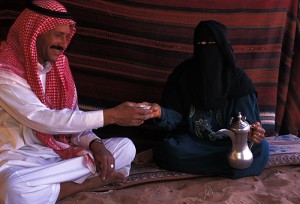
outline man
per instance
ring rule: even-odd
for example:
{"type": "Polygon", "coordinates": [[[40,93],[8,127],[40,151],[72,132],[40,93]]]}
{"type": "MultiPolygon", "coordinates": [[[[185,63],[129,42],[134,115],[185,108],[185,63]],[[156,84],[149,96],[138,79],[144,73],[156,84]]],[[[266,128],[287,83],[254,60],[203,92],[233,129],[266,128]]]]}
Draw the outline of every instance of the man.
{"type": "Polygon", "coordinates": [[[129,175],[130,165],[135,155],[135,148],[131,140],[127,138],[113,138],[100,140],[91,130],[110,124],[138,126],[151,117],[152,111],[140,108],[141,104],[126,102],[110,109],[97,111],[83,112],[78,109],[76,90],[67,59],[63,53],[75,32],[75,23],[65,8],[59,3],[53,0],[35,0],[22,12],[10,29],[6,42],[1,43],[0,51],[0,168],[1,202],[10,203],[53,203],[70,195],[78,192],[109,184],[117,184],[125,181],[125,177],[129,175]]]}

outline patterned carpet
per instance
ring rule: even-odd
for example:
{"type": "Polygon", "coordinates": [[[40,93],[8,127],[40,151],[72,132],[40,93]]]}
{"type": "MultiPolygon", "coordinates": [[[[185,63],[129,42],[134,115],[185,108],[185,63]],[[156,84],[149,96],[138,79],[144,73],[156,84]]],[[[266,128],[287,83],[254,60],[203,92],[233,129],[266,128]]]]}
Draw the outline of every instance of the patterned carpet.
{"type": "Polygon", "coordinates": [[[270,157],[269,162],[266,168],[268,168],[276,166],[282,166],[287,165],[300,164],[300,138],[296,136],[292,135],[283,135],[281,136],[267,137],[267,141],[269,142],[270,146],[270,157]]]}
{"type": "MultiPolygon", "coordinates": [[[[170,171],[159,168],[153,164],[141,165],[137,164],[133,164],[130,175],[127,179],[126,183],[121,186],[106,186],[92,190],[98,192],[118,189],[130,187],[142,184],[154,182],[169,181],[174,180],[187,179],[199,177],[203,177],[205,175],[199,175],[170,171]]],[[[269,142],[270,146],[270,157],[269,162],[266,168],[271,168],[276,166],[295,165],[300,165],[300,140],[297,136],[291,135],[283,135],[279,136],[267,137],[267,141],[269,142]]]]}

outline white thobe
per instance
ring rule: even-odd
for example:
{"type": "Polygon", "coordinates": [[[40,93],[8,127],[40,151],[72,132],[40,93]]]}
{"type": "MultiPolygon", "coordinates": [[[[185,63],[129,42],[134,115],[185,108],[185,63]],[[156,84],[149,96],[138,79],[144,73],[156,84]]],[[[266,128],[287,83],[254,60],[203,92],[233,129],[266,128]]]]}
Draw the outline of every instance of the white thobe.
{"type": "MultiPolygon", "coordinates": [[[[0,188],[0,203],[55,203],[59,194],[60,188],[60,183],[71,181],[80,183],[89,178],[94,176],[86,166],[84,156],[66,160],[61,159],[53,150],[45,146],[35,135],[35,131],[38,131],[50,134],[72,134],[71,143],[88,148],[90,142],[97,137],[91,130],[102,127],[104,123],[103,110],[83,112],[78,109],[74,111],[69,109],[57,110],[51,110],[44,105],[31,90],[27,82],[23,79],[11,73],[1,72],[0,75],[0,188]]],[[[103,139],[104,144],[108,150],[112,153],[115,159],[115,169],[122,172],[127,176],[129,175],[130,165],[135,155],[135,148],[131,140],[127,138],[111,138],[109,139],[103,139]]],[[[45,85],[46,73],[51,69],[51,65],[47,64],[44,68],[39,64],[39,74],[44,89],[45,85]]]]}

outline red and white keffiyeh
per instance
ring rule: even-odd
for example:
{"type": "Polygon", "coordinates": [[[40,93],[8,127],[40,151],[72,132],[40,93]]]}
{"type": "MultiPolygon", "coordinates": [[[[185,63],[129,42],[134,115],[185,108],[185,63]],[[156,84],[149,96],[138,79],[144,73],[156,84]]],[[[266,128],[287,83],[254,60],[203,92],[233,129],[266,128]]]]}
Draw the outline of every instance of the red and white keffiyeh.
{"type": "MultiPolygon", "coordinates": [[[[46,84],[46,93],[44,93],[40,79],[38,75],[38,62],[36,44],[37,36],[60,25],[71,25],[72,29],[71,30],[70,36],[67,40],[68,45],[75,32],[75,22],[69,18],[64,17],[64,14],[67,14],[67,10],[59,3],[53,0],[36,0],[32,2],[32,4],[39,7],[46,12],[45,15],[27,8],[23,11],[12,26],[7,37],[7,41],[1,44],[0,61],[2,65],[0,70],[16,74],[27,81],[33,91],[37,96],[41,102],[51,109],[60,110],[64,108],[76,109],[77,105],[77,95],[75,86],[66,56],[62,53],[54,64],[53,62],[51,71],[47,73],[46,84]],[[56,13],[59,15],[52,15],[51,12],[56,13]],[[47,11],[51,11],[48,16],[47,11]]],[[[78,156],[84,151],[84,147],[76,147],[70,143],[70,136],[64,135],[50,135],[40,132],[36,132],[37,137],[47,146],[51,148],[64,159],[72,158],[78,156]]]]}

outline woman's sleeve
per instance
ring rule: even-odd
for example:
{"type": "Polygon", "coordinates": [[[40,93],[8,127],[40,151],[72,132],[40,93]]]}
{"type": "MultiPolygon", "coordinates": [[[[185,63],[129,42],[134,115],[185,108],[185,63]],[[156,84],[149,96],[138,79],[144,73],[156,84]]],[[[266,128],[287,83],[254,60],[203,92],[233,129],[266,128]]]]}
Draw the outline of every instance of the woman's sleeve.
{"type": "Polygon", "coordinates": [[[182,115],[176,111],[175,110],[161,107],[162,117],[160,121],[155,121],[156,124],[160,127],[169,131],[170,131],[176,128],[179,123],[180,123],[182,119],[182,115]]]}
{"type": "Polygon", "coordinates": [[[185,62],[176,67],[175,69],[169,76],[164,88],[161,101],[161,107],[162,117],[161,121],[157,124],[161,127],[168,130],[174,130],[177,126],[180,122],[181,123],[187,113],[186,114],[186,109],[185,105],[187,98],[185,94],[185,88],[186,84],[184,70],[185,72],[185,62]]]}

